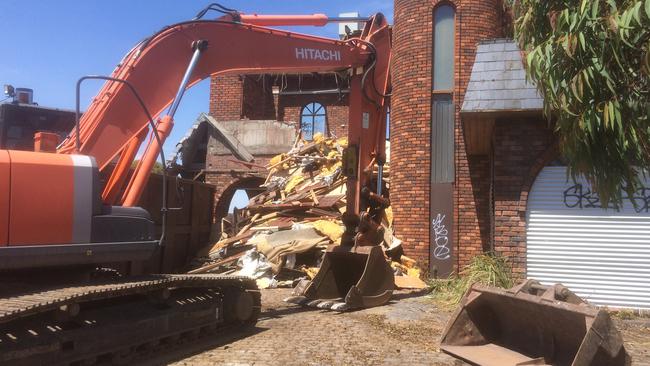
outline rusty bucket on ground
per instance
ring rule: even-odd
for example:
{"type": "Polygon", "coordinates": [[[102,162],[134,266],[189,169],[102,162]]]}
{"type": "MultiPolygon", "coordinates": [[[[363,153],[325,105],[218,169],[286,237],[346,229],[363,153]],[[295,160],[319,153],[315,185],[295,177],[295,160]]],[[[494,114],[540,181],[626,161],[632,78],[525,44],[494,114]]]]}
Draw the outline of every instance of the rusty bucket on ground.
{"type": "Polygon", "coordinates": [[[354,246],[350,247],[333,245],[327,249],[319,271],[311,281],[307,280],[302,280],[294,290],[291,296],[284,301],[302,305],[340,311],[383,305],[389,301],[394,288],[394,273],[384,256],[381,246],[354,246]]]}
{"type": "Polygon", "coordinates": [[[487,366],[530,365],[556,365],[560,366],[597,365],[619,366],[631,364],[630,358],[625,349],[622,338],[607,312],[590,305],[562,285],[544,286],[533,280],[528,280],[510,289],[489,288],[473,285],[461,301],[461,306],[452,316],[441,339],[441,348],[444,352],[474,364],[487,366]]]}

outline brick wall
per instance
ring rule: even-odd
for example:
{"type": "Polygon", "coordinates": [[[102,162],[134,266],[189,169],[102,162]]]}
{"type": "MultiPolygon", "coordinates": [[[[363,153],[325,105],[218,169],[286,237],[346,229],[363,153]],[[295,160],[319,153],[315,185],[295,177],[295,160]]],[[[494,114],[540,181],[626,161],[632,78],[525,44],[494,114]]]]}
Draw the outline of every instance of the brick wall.
{"type": "Polygon", "coordinates": [[[311,102],[316,102],[325,106],[327,114],[327,121],[331,133],[338,137],[346,136],[349,113],[348,108],[348,94],[292,95],[273,95],[271,86],[286,83],[285,87],[289,90],[313,90],[347,88],[347,82],[340,79],[336,80],[329,74],[311,76],[291,77],[286,80],[281,80],[278,76],[266,75],[235,75],[219,76],[211,78],[210,93],[210,114],[220,121],[244,119],[255,120],[275,120],[296,123],[296,129],[300,128],[299,124],[302,107],[311,102]]]}
{"type": "Polygon", "coordinates": [[[349,113],[348,104],[348,99],[347,95],[339,96],[335,94],[328,94],[326,95],[283,95],[279,97],[278,104],[278,119],[287,122],[296,122],[299,129],[300,116],[303,106],[312,102],[316,102],[326,106],[327,122],[331,133],[338,137],[347,136],[347,130],[349,113]]]}
{"type": "Polygon", "coordinates": [[[514,273],[520,278],[525,278],[526,244],[526,208],[528,193],[539,171],[557,156],[554,137],[546,121],[540,118],[510,119],[505,118],[496,121],[494,132],[495,139],[494,154],[494,251],[509,257],[514,273]]]}
{"type": "Polygon", "coordinates": [[[210,94],[209,113],[218,120],[235,120],[242,117],[243,89],[243,79],[238,75],[219,75],[221,76],[212,77],[210,83],[210,94]]]}
{"type": "Polygon", "coordinates": [[[391,199],[395,216],[396,234],[403,240],[406,254],[417,258],[423,263],[428,263],[429,249],[429,233],[430,155],[432,67],[432,17],[434,9],[438,4],[451,4],[456,7],[456,33],[454,101],[456,105],[455,139],[456,176],[454,190],[454,247],[456,267],[466,264],[471,254],[482,251],[489,239],[489,160],[485,157],[468,158],[465,149],[463,133],[459,112],[474,60],[476,45],[479,40],[499,37],[501,33],[502,17],[500,5],[497,0],[487,1],[474,0],[470,1],[395,0],[395,22],[393,30],[393,94],[391,109],[391,199]]]}
{"type": "Polygon", "coordinates": [[[458,206],[461,213],[457,220],[461,230],[458,234],[461,245],[458,251],[458,262],[461,268],[468,263],[473,256],[491,250],[491,216],[490,197],[491,181],[491,160],[486,154],[482,156],[470,156],[467,160],[467,168],[469,172],[469,176],[458,177],[458,191],[462,192],[458,206]]]}
{"type": "Polygon", "coordinates": [[[276,108],[272,93],[272,85],[273,81],[270,75],[247,75],[242,77],[244,78],[243,89],[243,110],[242,112],[243,118],[253,120],[276,120],[276,108]]]}
{"type": "MultiPolygon", "coordinates": [[[[230,162],[226,159],[236,159],[231,155],[213,155],[208,157],[208,161],[213,165],[219,166],[218,169],[209,169],[204,182],[215,185],[215,205],[214,216],[217,223],[227,215],[229,206],[235,192],[239,189],[256,188],[265,181],[268,172],[267,170],[254,167],[248,168],[240,164],[230,162]]],[[[272,156],[259,155],[255,157],[255,163],[264,166],[268,163],[272,156]]]]}

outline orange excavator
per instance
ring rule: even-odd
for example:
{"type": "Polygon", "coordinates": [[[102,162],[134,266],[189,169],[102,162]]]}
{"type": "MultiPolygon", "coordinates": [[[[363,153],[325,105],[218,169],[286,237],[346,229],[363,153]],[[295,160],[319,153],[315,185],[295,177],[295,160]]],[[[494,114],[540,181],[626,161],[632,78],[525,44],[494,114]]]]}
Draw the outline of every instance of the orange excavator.
{"type": "MultiPolygon", "coordinates": [[[[165,27],[130,50],[110,76],[85,76],[77,84],[77,120],[75,128],[63,142],[46,133],[38,133],[34,152],[0,150],[0,364],[44,364],[99,363],[153,349],[201,334],[255,324],[260,310],[260,294],[251,278],[211,275],[173,275],[151,274],[138,277],[98,276],[79,278],[88,266],[146,260],[165,240],[156,236],[149,212],[137,206],[157,158],[166,163],[161,149],[173,126],[174,115],[187,88],[215,74],[345,72],[350,78],[349,135],[343,172],[347,177],[347,209],[344,219],[346,230],[341,246],[328,249],[321,271],[313,281],[302,286],[294,301],[339,309],[378,305],[387,302],[393,287],[392,273],[378,245],[381,241],[380,216],[387,203],[381,184],[388,98],[391,33],[384,16],[377,14],[367,19],[361,33],[341,41],[293,33],[265,27],[285,25],[323,25],[330,21],[325,15],[289,16],[248,15],[212,3],[193,19],[165,27]],[[101,79],[106,82],[81,118],[79,111],[79,92],[84,80],[101,79]],[[145,151],[133,172],[131,166],[143,143],[145,151]],[[212,10],[224,13],[217,19],[205,18],[212,10]],[[371,177],[377,164],[380,178],[371,177]]],[[[167,189],[164,185],[162,198],[164,235],[167,189]]]]}

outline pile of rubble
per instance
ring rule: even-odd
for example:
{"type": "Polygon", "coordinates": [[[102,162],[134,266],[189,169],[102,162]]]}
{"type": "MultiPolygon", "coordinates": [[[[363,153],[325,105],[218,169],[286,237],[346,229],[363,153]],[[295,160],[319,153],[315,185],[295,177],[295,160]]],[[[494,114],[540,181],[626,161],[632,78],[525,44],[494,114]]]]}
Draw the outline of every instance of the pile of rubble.
{"type": "MultiPolygon", "coordinates": [[[[261,288],[292,286],[297,280],[306,276],[313,278],[318,269],[324,252],[329,245],[340,244],[344,228],[340,217],[346,210],[346,179],[342,172],[342,153],[347,144],[347,138],[328,139],[317,133],[311,141],[297,140],[291,150],[273,158],[267,167],[269,173],[263,187],[265,191],[252,198],[247,206],[221,221],[221,240],[203,249],[198,260],[198,267],[189,273],[215,273],[244,275],[256,278],[261,288]]],[[[425,284],[420,279],[420,271],[413,260],[401,255],[397,261],[392,262],[398,287],[424,288],[425,284]]],[[[382,224],[385,230],[384,249],[400,247],[401,242],[392,235],[392,211],[389,207],[385,212],[382,224]]],[[[389,178],[389,169],[384,167],[384,179],[389,178]]]]}

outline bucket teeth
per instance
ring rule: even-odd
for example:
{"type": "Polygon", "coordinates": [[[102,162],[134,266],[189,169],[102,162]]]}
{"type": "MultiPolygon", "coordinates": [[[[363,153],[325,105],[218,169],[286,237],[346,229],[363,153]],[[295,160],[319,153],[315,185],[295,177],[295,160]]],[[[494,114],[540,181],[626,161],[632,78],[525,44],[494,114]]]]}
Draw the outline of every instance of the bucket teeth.
{"type": "Polygon", "coordinates": [[[331,309],[335,302],[333,301],[321,301],[317,306],[318,308],[323,309],[331,309]]]}
{"type": "Polygon", "coordinates": [[[310,307],[341,312],[347,311],[351,309],[350,305],[344,302],[332,300],[324,300],[320,299],[312,300],[309,299],[304,296],[292,296],[284,299],[284,301],[290,303],[310,307]]]}
{"type": "Polygon", "coordinates": [[[313,307],[317,307],[324,301],[322,300],[316,299],[318,300],[313,300],[306,303],[306,306],[313,307]]]}
{"type": "Polygon", "coordinates": [[[291,296],[284,299],[284,301],[288,303],[291,303],[299,305],[304,305],[309,301],[307,297],[303,296],[291,296]]]}
{"type": "Polygon", "coordinates": [[[344,312],[350,309],[350,307],[347,303],[343,302],[335,302],[330,308],[331,310],[340,312],[344,312]]]}

